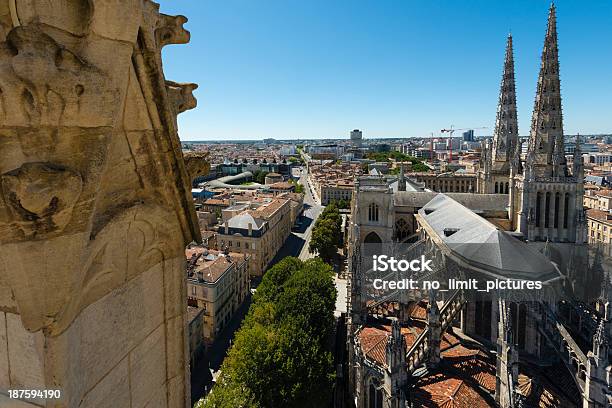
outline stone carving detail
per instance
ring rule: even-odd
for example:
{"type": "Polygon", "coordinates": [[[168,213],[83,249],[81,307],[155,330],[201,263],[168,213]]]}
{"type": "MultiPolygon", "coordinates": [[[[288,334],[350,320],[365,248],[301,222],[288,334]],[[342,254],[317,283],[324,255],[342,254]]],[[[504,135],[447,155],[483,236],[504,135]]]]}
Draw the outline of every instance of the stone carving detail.
{"type": "Polygon", "coordinates": [[[187,110],[194,109],[197,105],[197,101],[191,92],[198,88],[197,84],[188,83],[182,84],[170,81],[166,81],[167,92],[176,112],[181,113],[187,110]]]}
{"type": "Polygon", "coordinates": [[[182,27],[188,21],[186,17],[182,16],[172,16],[161,14],[158,23],[158,27],[155,31],[158,43],[162,47],[169,44],[184,44],[189,42],[190,38],[190,33],[182,27]]]}
{"type": "Polygon", "coordinates": [[[192,92],[198,85],[165,81],[161,61],[162,46],[188,43],[190,35],[183,27],[186,17],[160,14],[158,5],[150,0],[0,0],[0,323],[3,328],[15,322],[0,345],[0,358],[8,355],[10,374],[4,372],[4,361],[0,361],[0,407],[4,402],[1,389],[30,387],[63,389],[68,402],[56,406],[145,406],[138,393],[163,400],[168,407],[185,407],[189,392],[185,376],[185,333],[179,328],[185,324],[185,299],[182,264],[185,244],[200,238],[190,191],[191,180],[184,163],[177,134],[176,115],[197,105],[192,92]],[[104,387],[128,382],[126,376],[137,376],[135,364],[122,366],[139,347],[149,347],[154,339],[165,347],[150,357],[148,370],[160,375],[158,383],[132,378],[132,389],[124,394],[104,387]],[[118,327],[116,333],[103,333],[78,348],[87,327],[111,326],[118,320],[90,322],[105,317],[96,310],[114,304],[108,315],[142,316],[136,321],[128,320],[131,329],[118,327]],[[18,349],[5,346],[13,341],[17,344],[46,344],[29,354],[39,362],[22,366],[18,349]],[[164,312],[150,315],[140,310],[138,299],[153,291],[164,312]],[[117,360],[107,369],[104,352],[116,347],[110,344],[122,344],[115,353],[117,360]],[[84,351],[95,341],[99,354],[84,351]],[[143,277],[156,276],[153,282],[143,277]]]}
{"type": "Polygon", "coordinates": [[[2,193],[6,199],[8,207],[17,225],[28,225],[21,230],[26,238],[34,238],[34,234],[38,232],[47,232],[57,229],[61,231],[71,218],[74,206],[81,193],[83,182],[79,174],[64,168],[55,168],[48,164],[40,163],[26,163],[19,168],[1,176],[2,193]]]}
{"type": "Polygon", "coordinates": [[[207,175],[210,170],[210,163],[208,159],[209,154],[202,152],[189,152],[184,155],[184,158],[187,170],[192,180],[198,177],[207,175]]]}

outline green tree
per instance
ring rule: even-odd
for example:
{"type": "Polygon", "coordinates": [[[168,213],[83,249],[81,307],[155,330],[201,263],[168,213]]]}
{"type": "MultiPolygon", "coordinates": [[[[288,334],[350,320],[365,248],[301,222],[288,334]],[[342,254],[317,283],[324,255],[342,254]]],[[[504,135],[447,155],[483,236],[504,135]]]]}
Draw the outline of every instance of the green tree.
{"type": "Polygon", "coordinates": [[[256,183],[263,184],[265,183],[265,178],[268,173],[268,172],[261,170],[256,170],[253,174],[253,179],[256,183]]]}
{"type": "Polygon", "coordinates": [[[325,208],[315,223],[312,232],[309,248],[311,252],[315,252],[325,261],[330,262],[333,260],[341,243],[342,237],[341,225],[342,221],[338,208],[334,202],[325,207],[325,208]]]}
{"type": "MultiPolygon", "coordinates": [[[[250,408],[263,408],[256,401],[251,392],[237,383],[233,382],[226,384],[218,381],[217,386],[215,386],[205,400],[201,400],[194,405],[194,408],[221,407],[250,408]]],[[[224,381],[223,375],[220,379],[220,381],[224,381]]]]}
{"type": "Polygon", "coordinates": [[[311,238],[309,245],[309,250],[314,253],[317,253],[324,261],[331,262],[336,254],[338,249],[337,242],[333,238],[334,231],[323,225],[313,227],[311,238]]]}
{"type": "Polygon", "coordinates": [[[330,348],[334,327],[334,313],[336,294],[331,267],[318,259],[303,262],[295,258],[285,258],[265,274],[257,290],[248,315],[236,335],[234,344],[223,364],[217,384],[207,398],[197,408],[269,408],[292,407],[302,408],[328,406],[331,400],[334,381],[333,357],[330,348]]]}
{"type": "Polygon", "coordinates": [[[350,202],[349,200],[341,199],[337,201],[334,201],[334,203],[337,207],[339,209],[349,209],[350,207],[350,202]]]}
{"type": "Polygon", "coordinates": [[[425,164],[421,162],[419,162],[414,164],[413,163],[412,169],[413,171],[418,172],[428,172],[432,170],[425,164]]]}

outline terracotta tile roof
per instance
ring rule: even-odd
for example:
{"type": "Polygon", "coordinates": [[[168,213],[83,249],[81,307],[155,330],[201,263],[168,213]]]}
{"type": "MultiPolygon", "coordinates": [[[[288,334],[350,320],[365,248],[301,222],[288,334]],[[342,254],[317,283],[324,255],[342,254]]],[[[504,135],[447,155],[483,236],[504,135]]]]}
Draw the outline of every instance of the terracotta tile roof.
{"type": "Polygon", "coordinates": [[[461,340],[450,331],[448,331],[443,334],[441,341],[440,348],[441,348],[441,352],[443,352],[448,349],[457,345],[460,344],[461,340]]]}
{"type": "Polygon", "coordinates": [[[289,199],[296,202],[303,202],[304,198],[304,194],[302,193],[289,192],[285,192],[283,193],[278,195],[279,198],[284,198],[289,199]]]}
{"type": "Polygon", "coordinates": [[[192,279],[197,279],[199,271],[201,272],[203,281],[207,283],[214,283],[229,269],[234,262],[241,262],[246,259],[246,255],[232,252],[228,253],[228,257],[224,256],[222,252],[214,250],[210,250],[200,246],[194,246],[185,250],[188,265],[187,268],[188,277],[192,279]]]}
{"type": "Polygon", "coordinates": [[[471,378],[482,387],[492,393],[495,393],[496,381],[496,371],[495,360],[479,349],[470,349],[460,344],[446,350],[442,353],[445,363],[449,365],[458,372],[461,373],[461,378],[471,378]]]}
{"type": "Polygon", "coordinates": [[[598,196],[607,197],[612,197],[612,190],[608,190],[610,189],[606,190],[601,190],[596,193],[598,196]]]}
{"type": "Polygon", "coordinates": [[[450,377],[445,374],[440,373],[420,379],[417,383],[417,387],[413,393],[413,401],[416,406],[424,408],[491,408],[490,404],[476,389],[460,379],[450,377]]]}
{"type": "Polygon", "coordinates": [[[268,185],[269,188],[276,189],[286,190],[290,190],[295,187],[294,186],[293,184],[285,181],[281,182],[279,182],[273,183],[268,185]]]}
{"type": "Polygon", "coordinates": [[[612,224],[612,219],[608,219],[608,216],[612,217],[612,215],[610,212],[596,209],[588,209],[586,213],[587,213],[587,217],[602,222],[604,222],[612,224]]]}
{"type": "Polygon", "coordinates": [[[221,199],[209,198],[203,202],[203,204],[208,205],[225,205],[229,206],[230,204],[229,200],[225,199],[221,199]]]}
{"type": "Polygon", "coordinates": [[[426,320],[427,316],[427,302],[423,300],[418,302],[411,302],[408,306],[408,314],[410,318],[415,319],[422,320],[426,320]]]}
{"type": "Polygon", "coordinates": [[[275,199],[266,205],[263,205],[255,210],[251,211],[254,217],[259,217],[266,220],[270,218],[273,215],[289,201],[285,199],[275,199]]]}
{"type": "Polygon", "coordinates": [[[567,370],[561,363],[542,371],[538,368],[522,366],[518,382],[518,386],[520,393],[526,397],[527,406],[531,407],[546,408],[577,408],[582,405],[579,397],[580,393],[576,386],[574,381],[570,376],[567,370]]]}
{"type": "MultiPolygon", "coordinates": [[[[386,348],[387,340],[391,335],[391,326],[381,324],[374,326],[366,326],[362,328],[358,335],[362,351],[366,357],[386,367],[386,348]]],[[[418,337],[424,331],[424,326],[416,325],[412,327],[402,327],[401,331],[406,343],[406,352],[412,346],[418,337]]]]}

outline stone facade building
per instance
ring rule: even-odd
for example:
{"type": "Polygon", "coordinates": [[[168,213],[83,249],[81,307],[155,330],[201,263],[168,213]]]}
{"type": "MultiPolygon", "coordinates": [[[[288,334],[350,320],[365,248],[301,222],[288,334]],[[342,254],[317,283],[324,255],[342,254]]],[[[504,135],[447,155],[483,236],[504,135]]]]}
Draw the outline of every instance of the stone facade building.
{"type": "Polygon", "coordinates": [[[209,345],[213,343],[216,337],[227,325],[235,312],[245,300],[250,290],[250,280],[249,271],[250,255],[227,251],[223,252],[208,249],[201,246],[190,246],[185,252],[187,260],[187,306],[203,310],[201,317],[202,321],[200,335],[205,345],[209,345]]]}
{"type": "Polygon", "coordinates": [[[197,86],[166,81],[162,67],[162,47],[189,42],[190,36],[183,26],[187,18],[162,14],[154,1],[44,1],[0,0],[0,177],[0,407],[143,407],[147,406],[184,407],[189,405],[186,290],[184,275],[184,246],[200,237],[190,192],[191,179],[185,168],[177,131],[177,114],[197,105],[191,93],[197,86]],[[7,398],[7,389],[62,389],[62,400],[19,402],[7,398]]]}
{"type": "Polygon", "coordinates": [[[462,173],[443,172],[438,174],[432,173],[408,173],[407,177],[417,181],[418,183],[422,183],[426,189],[437,192],[444,193],[470,193],[475,192],[476,184],[476,177],[474,174],[462,173]]]}
{"type": "Polygon", "coordinates": [[[479,194],[395,190],[381,177],[361,177],[356,180],[349,227],[348,376],[349,399],[358,408],[403,408],[461,406],[514,408],[523,407],[569,407],[602,408],[612,405],[612,369],[609,342],[612,338],[612,293],[605,268],[612,266],[599,250],[586,246],[586,225],[583,204],[583,168],[578,141],[572,169],[565,164],[559,82],[555,6],[550,9],[527,158],[522,161],[518,143],[513,147],[516,134],[511,39],[508,44],[494,142],[487,146],[486,168],[478,176],[479,194]],[[374,271],[371,254],[384,254],[410,260],[424,255],[438,267],[429,275],[410,274],[412,279],[437,278],[442,284],[441,290],[383,290],[374,287],[374,278],[401,279],[409,276],[374,271]],[[448,285],[448,278],[519,282],[527,280],[542,282],[543,290],[510,292],[497,290],[488,295],[448,285]]]}
{"type": "Polygon", "coordinates": [[[604,190],[589,190],[585,192],[584,199],[584,207],[590,209],[595,209],[604,211],[608,211],[612,210],[612,190],[606,189],[604,190]]]}
{"type": "Polygon", "coordinates": [[[290,234],[294,221],[292,217],[292,200],[279,198],[267,199],[262,203],[246,204],[246,208],[222,223],[218,229],[217,243],[221,247],[227,247],[230,251],[247,254],[251,257],[250,264],[250,275],[255,276],[262,276],[267,267],[290,234]]]}

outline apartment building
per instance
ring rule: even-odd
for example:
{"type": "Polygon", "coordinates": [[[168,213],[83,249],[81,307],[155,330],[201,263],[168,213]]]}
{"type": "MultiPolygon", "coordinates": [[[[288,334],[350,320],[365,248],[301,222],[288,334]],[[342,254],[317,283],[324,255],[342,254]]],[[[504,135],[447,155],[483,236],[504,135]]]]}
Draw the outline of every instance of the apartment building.
{"type": "Polygon", "coordinates": [[[250,266],[250,275],[255,276],[262,276],[269,264],[290,234],[294,219],[292,219],[292,199],[277,198],[265,198],[265,199],[248,203],[241,210],[229,217],[224,219],[222,224],[218,228],[217,244],[221,247],[227,247],[231,251],[247,254],[251,257],[250,266]]]}
{"type": "Polygon", "coordinates": [[[308,168],[308,176],[311,184],[315,192],[315,197],[321,205],[327,205],[333,201],[338,201],[343,200],[350,201],[352,197],[355,176],[363,174],[361,166],[354,164],[329,164],[317,165],[311,163],[308,168]]]}
{"type": "MultiPolygon", "coordinates": [[[[236,311],[246,298],[250,288],[249,269],[251,260],[249,255],[234,252],[210,250],[202,246],[191,246],[186,249],[187,267],[187,288],[188,312],[190,319],[190,339],[191,347],[199,347],[203,344],[210,345],[221,331],[225,328],[236,311]],[[200,334],[202,342],[197,341],[200,334]],[[198,319],[202,321],[193,321],[198,319]]],[[[192,355],[199,352],[192,349],[192,355]]]]}

